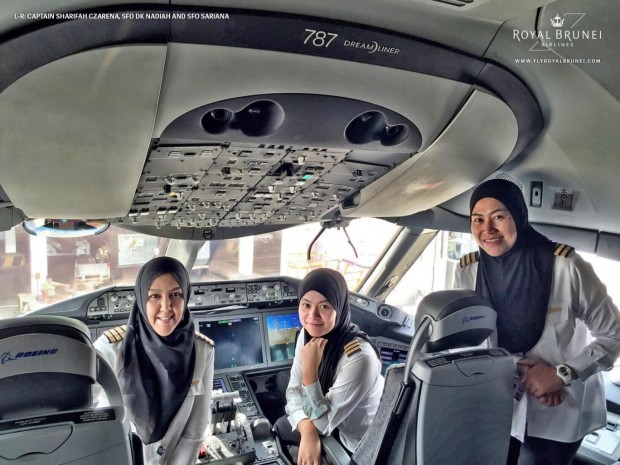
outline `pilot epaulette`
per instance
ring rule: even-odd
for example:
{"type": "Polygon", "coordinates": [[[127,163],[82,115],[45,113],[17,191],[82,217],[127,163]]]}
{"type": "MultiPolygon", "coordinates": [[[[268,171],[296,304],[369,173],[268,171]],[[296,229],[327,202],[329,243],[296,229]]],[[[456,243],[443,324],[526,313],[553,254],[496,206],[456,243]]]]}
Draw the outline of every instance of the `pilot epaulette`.
{"type": "Polygon", "coordinates": [[[197,331],[195,333],[196,338],[201,339],[206,341],[209,345],[214,346],[214,341],[209,338],[203,334],[197,331]]]}
{"type": "Polygon", "coordinates": [[[361,351],[361,347],[359,341],[355,339],[348,343],[344,346],[344,350],[345,354],[349,357],[356,353],[361,351]]]}
{"type": "Polygon", "coordinates": [[[105,331],[103,333],[106,337],[110,343],[121,342],[125,336],[127,325],[123,325],[121,326],[115,327],[105,331]]]}
{"type": "Polygon", "coordinates": [[[559,243],[557,243],[554,253],[554,255],[563,257],[567,257],[575,250],[574,247],[559,243]]]}
{"type": "Polygon", "coordinates": [[[479,252],[470,252],[460,258],[460,264],[461,268],[467,267],[466,266],[476,262],[479,260],[479,252]]]}

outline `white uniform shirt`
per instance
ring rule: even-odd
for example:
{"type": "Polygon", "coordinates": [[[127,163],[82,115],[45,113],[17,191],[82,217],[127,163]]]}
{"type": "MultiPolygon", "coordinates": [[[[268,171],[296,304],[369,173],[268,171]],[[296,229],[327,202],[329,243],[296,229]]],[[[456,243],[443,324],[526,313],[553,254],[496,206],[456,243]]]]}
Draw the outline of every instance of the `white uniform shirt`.
{"type": "MultiPolygon", "coordinates": [[[[564,388],[565,399],[559,406],[546,407],[528,394],[519,401],[514,400],[512,435],[523,442],[526,427],[529,436],[564,442],[574,442],[581,439],[591,432],[605,425],[606,421],[605,397],[601,370],[611,368],[620,353],[620,314],[590,264],[573,252],[568,257],[556,256],[554,266],[551,290],[545,326],[540,339],[523,357],[541,360],[552,366],[563,363],[574,369],[579,376],[570,386],[564,388]]],[[[457,267],[454,288],[475,289],[478,262],[462,267],[457,267]]]]}
{"type": "Polygon", "coordinates": [[[290,423],[295,430],[300,420],[310,418],[321,435],[329,435],[338,427],[341,442],[351,451],[355,450],[376,414],[384,386],[384,379],[381,373],[381,363],[372,347],[367,341],[356,338],[360,345],[361,350],[348,356],[344,353],[337,365],[332,386],[324,396],[319,382],[303,387],[302,380],[301,351],[303,347],[303,336],[299,336],[297,343],[291,375],[286,394],[287,399],[286,412],[290,423]]]}
{"type": "MultiPolygon", "coordinates": [[[[196,360],[191,387],[179,410],[173,419],[165,435],[160,441],[147,445],[143,445],[144,465],[194,465],[197,461],[200,445],[204,440],[211,413],[210,403],[212,390],[214,354],[213,347],[200,336],[195,338],[196,360]],[[162,457],[157,453],[157,449],[163,445],[166,449],[162,457]]],[[[123,368],[122,341],[110,343],[104,334],[95,341],[94,346],[108,361],[112,366],[117,377],[123,368]]],[[[94,393],[96,397],[102,391],[99,387],[94,393]]],[[[103,399],[102,403],[108,402],[103,393],[103,399]]]]}

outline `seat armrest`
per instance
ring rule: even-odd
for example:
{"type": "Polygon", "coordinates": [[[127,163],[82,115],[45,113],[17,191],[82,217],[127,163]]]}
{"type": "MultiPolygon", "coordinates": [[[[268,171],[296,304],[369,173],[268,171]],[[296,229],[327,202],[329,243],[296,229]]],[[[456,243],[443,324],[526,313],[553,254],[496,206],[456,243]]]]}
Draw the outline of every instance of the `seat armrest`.
{"type": "Polygon", "coordinates": [[[322,449],[326,460],[332,465],[354,465],[348,453],[342,445],[332,436],[321,436],[322,449]]]}

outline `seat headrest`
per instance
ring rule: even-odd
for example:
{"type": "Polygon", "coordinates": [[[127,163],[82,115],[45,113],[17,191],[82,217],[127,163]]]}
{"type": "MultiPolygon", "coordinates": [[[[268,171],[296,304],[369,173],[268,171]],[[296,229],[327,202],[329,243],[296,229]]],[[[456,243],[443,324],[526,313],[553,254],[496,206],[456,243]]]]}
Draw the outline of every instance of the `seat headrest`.
{"type": "Polygon", "coordinates": [[[35,315],[19,318],[12,318],[0,320],[0,339],[2,339],[23,334],[32,334],[36,333],[55,334],[71,338],[85,343],[90,345],[90,333],[88,327],[83,323],[77,320],[67,317],[46,315],[35,315]]]}
{"type": "Polygon", "coordinates": [[[0,419],[19,418],[74,409],[90,407],[91,401],[91,386],[96,378],[96,354],[89,337],[89,330],[83,323],[69,318],[56,316],[32,316],[34,317],[14,318],[0,321],[0,361],[2,368],[0,372],[0,390],[3,394],[0,400],[0,419]]]}
{"type": "Polygon", "coordinates": [[[473,290],[459,289],[432,292],[422,299],[418,307],[415,320],[415,327],[419,328],[423,320],[429,319],[431,323],[430,335],[425,348],[424,352],[433,352],[464,347],[480,345],[496,331],[496,313],[492,308],[489,300],[477,294],[473,290]]]}

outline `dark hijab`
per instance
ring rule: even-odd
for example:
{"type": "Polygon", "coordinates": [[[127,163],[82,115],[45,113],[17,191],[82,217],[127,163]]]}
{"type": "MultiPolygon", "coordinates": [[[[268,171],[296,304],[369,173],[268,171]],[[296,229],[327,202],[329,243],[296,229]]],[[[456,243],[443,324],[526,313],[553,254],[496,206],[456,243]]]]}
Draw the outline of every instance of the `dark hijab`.
{"type": "Polygon", "coordinates": [[[188,272],[181,263],[171,257],[160,257],[149,261],[139,271],[135,287],[135,301],[129,317],[124,345],[124,368],[119,377],[122,391],[132,420],[143,442],[148,444],[161,440],[186,397],[191,385],[195,363],[194,326],[187,304],[190,293],[190,282],[188,272]],[[165,337],[159,336],[153,329],[147,318],[146,305],[149,290],[153,281],[159,276],[170,273],[181,286],[184,300],[184,310],[182,319],[172,333],[165,337]]]}
{"type": "MultiPolygon", "coordinates": [[[[379,353],[367,334],[360,330],[358,326],[350,322],[350,313],[349,294],[346,282],[343,276],[335,270],[324,268],[320,268],[310,272],[300,283],[298,293],[300,300],[308,291],[315,291],[323,295],[336,311],[336,325],[327,335],[322,336],[327,342],[319,368],[319,380],[323,394],[326,394],[333,383],[333,378],[338,362],[343,354],[345,345],[357,337],[367,341],[373,346],[379,358],[379,353]]],[[[313,338],[303,328],[304,346],[313,338]]]]}
{"type": "Polygon", "coordinates": [[[517,233],[516,242],[510,250],[497,257],[490,256],[481,248],[476,284],[476,292],[490,299],[497,314],[498,344],[513,353],[525,353],[535,345],[542,334],[545,323],[552,282],[555,244],[533,229],[529,222],[527,207],[520,188],[512,182],[501,179],[493,179],[480,184],[474,191],[470,199],[470,215],[478,201],[484,198],[493,198],[504,204],[515,222],[517,233]]]}

